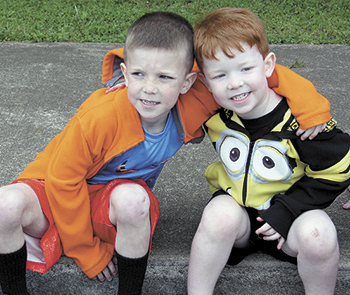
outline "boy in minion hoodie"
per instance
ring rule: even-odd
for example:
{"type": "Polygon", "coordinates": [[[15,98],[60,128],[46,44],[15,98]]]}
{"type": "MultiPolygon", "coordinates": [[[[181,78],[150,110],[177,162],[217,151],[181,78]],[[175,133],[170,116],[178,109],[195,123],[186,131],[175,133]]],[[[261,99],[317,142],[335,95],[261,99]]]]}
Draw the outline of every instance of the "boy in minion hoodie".
{"type": "MultiPolygon", "coordinates": [[[[275,69],[276,56],[268,48],[264,25],[260,19],[248,9],[223,8],[211,13],[195,27],[194,41],[196,61],[204,76],[208,87],[221,109],[204,124],[221,161],[208,166],[205,174],[213,197],[204,210],[200,224],[193,240],[190,258],[188,284],[188,294],[212,294],[220,273],[226,264],[236,265],[248,255],[258,250],[268,253],[279,259],[297,264],[299,274],[303,282],[306,294],[333,294],[336,282],[339,257],[338,241],[335,226],[324,210],[350,184],[350,136],[337,129],[335,120],[329,120],[324,131],[311,140],[302,141],[294,132],[299,126],[284,98],[270,89],[267,81],[275,69]]],[[[293,85],[297,92],[301,85],[297,83],[293,85]]],[[[310,100],[305,93],[305,103],[310,100]]]]}

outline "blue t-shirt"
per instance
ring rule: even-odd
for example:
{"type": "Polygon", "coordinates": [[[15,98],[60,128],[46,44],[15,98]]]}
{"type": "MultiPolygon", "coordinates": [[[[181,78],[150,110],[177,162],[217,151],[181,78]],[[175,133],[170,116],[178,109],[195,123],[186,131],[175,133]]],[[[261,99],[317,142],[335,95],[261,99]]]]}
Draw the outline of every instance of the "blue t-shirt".
{"type": "Polygon", "coordinates": [[[144,129],[145,137],[145,141],[131,149],[113,158],[105,164],[95,176],[94,176],[86,181],[90,184],[105,184],[117,178],[132,179],[142,179],[146,182],[150,189],[154,188],[155,182],[161,171],[164,165],[179,149],[183,143],[178,133],[172,114],[170,111],[166,126],[162,132],[158,134],[151,134],[144,129]]]}

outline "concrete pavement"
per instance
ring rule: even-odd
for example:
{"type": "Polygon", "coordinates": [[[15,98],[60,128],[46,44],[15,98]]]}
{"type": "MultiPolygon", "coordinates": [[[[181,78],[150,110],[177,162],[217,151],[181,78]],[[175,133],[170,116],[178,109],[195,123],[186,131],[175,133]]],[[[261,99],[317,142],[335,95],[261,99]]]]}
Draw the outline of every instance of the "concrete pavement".
{"type": "MultiPolygon", "coordinates": [[[[102,87],[101,78],[102,57],[111,49],[122,46],[118,44],[109,44],[41,43],[37,44],[6,42],[0,45],[0,186],[4,185],[12,181],[57,133],[61,131],[83,101],[96,89],[102,87]]],[[[161,214],[153,242],[152,251],[144,284],[144,294],[186,294],[186,284],[187,270],[191,241],[200,219],[201,213],[210,195],[203,174],[206,166],[217,159],[208,139],[201,145],[189,145],[182,148],[163,170],[154,191],[160,202],[161,214]]],[[[289,67],[297,61],[306,63],[303,68],[294,70],[312,81],[318,90],[330,100],[332,108],[332,114],[337,120],[341,129],[350,133],[349,99],[350,89],[350,46],[340,45],[275,45],[270,47],[277,55],[278,63],[289,67]]],[[[214,294],[303,294],[303,288],[295,266],[281,262],[262,254],[256,254],[249,257],[236,267],[225,268],[217,284],[214,294]]],[[[29,291],[34,294],[116,294],[117,277],[111,282],[90,281],[69,258],[63,257],[47,274],[38,274],[27,270],[29,291]]],[[[350,212],[342,209],[340,205],[350,198],[350,194],[345,191],[327,211],[334,221],[338,230],[341,257],[336,294],[350,294],[350,212]]]]}

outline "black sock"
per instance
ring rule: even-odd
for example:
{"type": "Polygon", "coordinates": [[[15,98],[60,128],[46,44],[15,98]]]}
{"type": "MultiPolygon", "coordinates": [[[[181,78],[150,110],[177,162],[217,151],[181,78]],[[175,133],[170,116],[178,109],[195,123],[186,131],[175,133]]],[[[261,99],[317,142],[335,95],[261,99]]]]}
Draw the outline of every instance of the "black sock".
{"type": "Polygon", "coordinates": [[[135,258],[128,258],[121,255],[117,253],[117,263],[119,279],[119,284],[118,295],[134,295],[141,294],[143,282],[147,266],[148,256],[148,252],[144,257],[133,259],[135,258]]]}
{"type": "Polygon", "coordinates": [[[24,244],[22,248],[12,253],[0,254],[0,283],[2,290],[3,294],[16,295],[20,295],[29,294],[27,290],[26,283],[26,271],[27,253],[26,244],[24,244]]]}

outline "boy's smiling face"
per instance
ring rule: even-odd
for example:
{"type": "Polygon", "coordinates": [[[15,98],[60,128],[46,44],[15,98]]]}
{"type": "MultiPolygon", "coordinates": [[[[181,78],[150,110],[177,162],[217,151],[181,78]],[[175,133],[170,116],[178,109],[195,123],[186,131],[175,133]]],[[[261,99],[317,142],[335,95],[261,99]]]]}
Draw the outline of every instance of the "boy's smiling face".
{"type": "Polygon", "coordinates": [[[273,73],[275,62],[275,55],[271,53],[264,59],[256,46],[251,47],[247,44],[242,44],[243,52],[232,48],[231,51],[234,57],[228,57],[219,49],[215,56],[218,59],[203,59],[203,71],[208,84],[209,88],[218,104],[225,108],[235,112],[244,119],[252,119],[260,117],[271,111],[276,102],[274,92],[268,88],[267,79],[273,73]]]}
{"type": "Polygon", "coordinates": [[[194,82],[196,77],[196,73],[187,73],[187,67],[185,63],[185,51],[150,48],[136,48],[128,52],[128,57],[126,63],[121,65],[128,88],[128,96],[129,100],[138,111],[144,128],[152,133],[159,133],[164,129],[169,112],[177,102],[179,95],[187,92],[194,82]]]}

